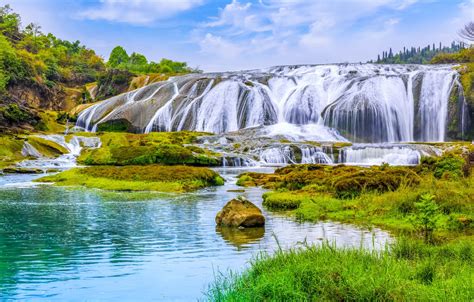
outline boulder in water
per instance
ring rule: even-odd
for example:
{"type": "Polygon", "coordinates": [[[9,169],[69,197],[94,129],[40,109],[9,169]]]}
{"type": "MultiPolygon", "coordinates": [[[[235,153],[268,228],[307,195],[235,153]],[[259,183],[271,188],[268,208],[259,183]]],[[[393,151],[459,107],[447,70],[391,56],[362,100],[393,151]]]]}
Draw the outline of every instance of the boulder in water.
{"type": "Polygon", "coordinates": [[[223,208],[216,216],[216,221],[217,225],[221,226],[236,227],[259,227],[265,225],[265,218],[262,213],[260,209],[244,197],[239,196],[239,197],[228,202],[223,208]]]}

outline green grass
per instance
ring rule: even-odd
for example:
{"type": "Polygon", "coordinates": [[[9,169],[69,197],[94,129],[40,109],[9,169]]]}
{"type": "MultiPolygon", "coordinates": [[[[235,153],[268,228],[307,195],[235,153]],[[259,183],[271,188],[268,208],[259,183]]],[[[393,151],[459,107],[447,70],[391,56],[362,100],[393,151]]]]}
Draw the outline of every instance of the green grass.
{"type": "Polygon", "coordinates": [[[148,166],[126,166],[122,167],[102,166],[98,166],[82,168],[77,168],[62,172],[58,174],[41,178],[36,181],[41,182],[53,182],[57,185],[62,186],[84,186],[90,188],[95,188],[116,191],[147,191],[170,192],[184,192],[191,191],[210,186],[222,185],[224,181],[217,173],[209,169],[205,168],[181,166],[168,166],[150,165],[148,166]]]}
{"type": "Polygon", "coordinates": [[[240,274],[220,275],[208,290],[207,296],[210,301],[472,301],[474,297],[472,261],[473,257],[473,242],[458,242],[445,246],[429,246],[419,242],[401,240],[393,246],[381,252],[372,252],[361,249],[337,249],[327,244],[317,247],[310,247],[283,252],[279,251],[273,256],[262,254],[252,261],[250,269],[240,274]]]}

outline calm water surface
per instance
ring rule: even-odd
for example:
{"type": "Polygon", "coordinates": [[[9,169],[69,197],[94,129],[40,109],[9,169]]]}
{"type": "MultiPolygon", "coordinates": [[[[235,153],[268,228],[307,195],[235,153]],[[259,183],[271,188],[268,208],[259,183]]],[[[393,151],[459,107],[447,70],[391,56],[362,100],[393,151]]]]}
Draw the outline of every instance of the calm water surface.
{"type": "Polygon", "coordinates": [[[22,175],[0,176],[0,299],[80,301],[87,300],[141,300],[194,301],[205,298],[204,293],[217,272],[240,271],[246,267],[250,259],[261,251],[273,252],[278,249],[277,238],[282,248],[301,246],[303,242],[319,243],[326,238],[340,246],[365,246],[369,248],[381,248],[390,238],[388,234],[379,230],[368,231],[348,225],[327,222],[314,224],[297,222],[284,216],[264,211],[267,221],[265,228],[241,231],[216,229],[214,219],[217,212],[233,197],[244,195],[260,207],[263,190],[258,188],[247,189],[245,193],[227,192],[235,188],[235,176],[241,171],[227,170],[218,171],[228,179],[225,186],[182,195],[163,195],[143,196],[139,194],[114,194],[93,190],[62,188],[47,186],[34,187],[28,182],[37,176],[22,175]]]}

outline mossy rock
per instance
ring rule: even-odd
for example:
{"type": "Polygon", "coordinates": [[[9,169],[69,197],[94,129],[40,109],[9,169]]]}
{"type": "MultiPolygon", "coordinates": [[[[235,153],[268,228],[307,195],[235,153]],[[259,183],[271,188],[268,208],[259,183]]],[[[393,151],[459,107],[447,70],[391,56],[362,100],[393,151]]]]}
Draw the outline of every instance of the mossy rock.
{"type": "Polygon", "coordinates": [[[56,157],[69,152],[66,148],[50,140],[44,139],[40,137],[36,136],[31,136],[29,137],[28,138],[28,142],[36,149],[42,154],[47,157],[56,157]]]}
{"type": "Polygon", "coordinates": [[[215,220],[218,226],[231,227],[246,227],[262,227],[265,223],[265,218],[262,213],[260,209],[248,200],[243,197],[239,197],[230,201],[224,206],[222,210],[217,213],[215,220]]]}
{"type": "Polygon", "coordinates": [[[149,166],[97,166],[82,168],[77,168],[62,172],[58,174],[41,178],[36,181],[41,182],[53,182],[57,185],[62,186],[85,186],[85,187],[119,191],[148,191],[171,192],[184,192],[191,191],[210,186],[216,186],[223,185],[224,181],[220,175],[214,171],[201,167],[175,166],[147,165],[149,166]]]}

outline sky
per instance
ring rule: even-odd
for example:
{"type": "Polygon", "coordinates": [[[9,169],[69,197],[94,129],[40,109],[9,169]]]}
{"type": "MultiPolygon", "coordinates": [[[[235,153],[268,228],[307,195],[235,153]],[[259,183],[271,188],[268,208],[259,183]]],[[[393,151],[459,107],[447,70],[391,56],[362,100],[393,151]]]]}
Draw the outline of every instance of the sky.
{"type": "Polygon", "coordinates": [[[129,52],[143,53],[149,60],[158,61],[163,58],[187,62],[189,66],[199,68],[205,71],[225,71],[262,68],[278,65],[339,63],[344,62],[363,62],[377,58],[377,54],[390,48],[397,51],[404,47],[419,46],[442,42],[447,45],[458,38],[457,32],[466,23],[474,20],[474,0],[165,0],[0,0],[1,5],[8,4],[21,15],[23,25],[33,22],[41,25],[43,32],[50,32],[63,39],[80,41],[107,59],[114,46],[121,45],[129,52]]]}

